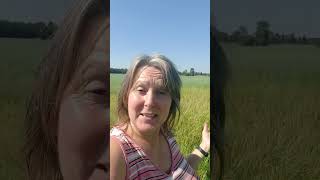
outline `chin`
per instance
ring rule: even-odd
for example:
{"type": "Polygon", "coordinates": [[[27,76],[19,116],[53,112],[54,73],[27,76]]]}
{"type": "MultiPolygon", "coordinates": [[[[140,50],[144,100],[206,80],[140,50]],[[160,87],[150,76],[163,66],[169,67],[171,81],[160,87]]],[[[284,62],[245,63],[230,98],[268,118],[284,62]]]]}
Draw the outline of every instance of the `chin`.
{"type": "Polygon", "coordinates": [[[139,125],[137,129],[142,133],[149,133],[147,134],[152,133],[156,133],[159,129],[160,131],[160,127],[157,127],[159,126],[144,123],[144,124],[139,125]]]}
{"type": "Polygon", "coordinates": [[[101,169],[97,168],[98,169],[95,169],[93,173],[89,179],[90,180],[103,180],[108,179],[109,175],[109,174],[108,170],[101,169]]]}

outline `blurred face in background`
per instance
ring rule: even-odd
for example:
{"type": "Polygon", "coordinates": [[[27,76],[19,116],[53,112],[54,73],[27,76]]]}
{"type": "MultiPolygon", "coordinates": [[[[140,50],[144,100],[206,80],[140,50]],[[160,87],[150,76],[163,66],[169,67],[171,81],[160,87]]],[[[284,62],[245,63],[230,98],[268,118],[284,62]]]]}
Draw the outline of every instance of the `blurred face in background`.
{"type": "Polygon", "coordinates": [[[60,170],[65,180],[76,180],[89,179],[102,180],[109,176],[108,171],[109,153],[108,149],[109,140],[108,135],[109,113],[109,85],[108,81],[109,77],[109,28],[105,29],[101,32],[97,29],[101,28],[101,24],[110,22],[104,18],[97,18],[94,20],[90,21],[89,25],[85,31],[80,48],[84,53],[88,48],[88,44],[95,42],[95,46],[86,58],[82,62],[66,88],[60,106],[58,132],[58,147],[60,170]]]}

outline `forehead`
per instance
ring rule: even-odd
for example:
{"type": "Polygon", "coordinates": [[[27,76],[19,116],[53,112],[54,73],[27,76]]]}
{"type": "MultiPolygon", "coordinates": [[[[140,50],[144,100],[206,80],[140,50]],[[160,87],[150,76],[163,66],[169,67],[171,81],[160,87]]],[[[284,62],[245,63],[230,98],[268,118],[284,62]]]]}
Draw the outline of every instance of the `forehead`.
{"type": "Polygon", "coordinates": [[[139,74],[138,79],[141,78],[157,78],[162,79],[163,77],[163,76],[162,72],[158,69],[154,67],[144,67],[140,70],[139,74]]]}
{"type": "Polygon", "coordinates": [[[164,76],[160,70],[154,67],[144,67],[139,70],[136,76],[134,81],[135,83],[144,82],[150,82],[163,85],[162,84],[164,83],[164,76]]]}
{"type": "MultiPolygon", "coordinates": [[[[102,52],[106,54],[109,54],[110,50],[109,45],[110,47],[109,38],[109,33],[110,31],[108,27],[106,30],[105,28],[105,30],[101,32],[101,34],[98,39],[95,45],[95,47],[93,51],[94,52],[102,52]]],[[[107,56],[108,58],[110,57],[108,56],[107,56]]]]}
{"type": "Polygon", "coordinates": [[[97,41],[93,50],[90,54],[89,58],[87,59],[90,61],[94,60],[102,63],[106,63],[109,62],[110,58],[109,53],[110,52],[109,43],[108,44],[109,40],[107,34],[109,34],[109,29],[105,29],[107,30],[103,31],[101,35],[97,41]]]}
{"type": "Polygon", "coordinates": [[[89,68],[98,69],[104,69],[104,72],[107,68],[108,70],[109,58],[109,49],[108,44],[110,44],[106,42],[108,42],[107,36],[108,30],[107,30],[103,32],[97,41],[92,51],[87,58],[86,58],[81,66],[81,69],[85,70],[89,68]]]}
{"type": "Polygon", "coordinates": [[[80,36],[80,52],[79,52],[81,59],[83,59],[91,55],[92,53],[100,51],[100,52],[104,52],[109,55],[110,50],[110,46],[109,39],[110,41],[109,33],[110,35],[110,30],[107,25],[106,18],[101,16],[97,16],[93,18],[92,18],[87,22],[83,32],[80,36]]]}

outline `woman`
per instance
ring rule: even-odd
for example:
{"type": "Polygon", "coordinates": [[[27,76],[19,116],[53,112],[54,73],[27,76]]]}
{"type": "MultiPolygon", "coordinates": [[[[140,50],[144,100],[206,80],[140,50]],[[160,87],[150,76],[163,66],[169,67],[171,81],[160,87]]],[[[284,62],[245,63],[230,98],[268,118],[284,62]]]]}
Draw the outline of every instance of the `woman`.
{"type": "Polygon", "coordinates": [[[155,55],[153,56],[142,56],[137,58],[129,69],[124,79],[118,98],[118,115],[119,121],[118,125],[112,128],[110,134],[111,138],[110,143],[110,174],[111,180],[134,179],[199,179],[195,172],[200,161],[209,152],[210,144],[210,134],[206,123],[202,133],[202,141],[199,147],[196,149],[185,159],[180,152],[172,133],[172,129],[175,119],[179,119],[181,81],[178,72],[171,61],[163,55],[155,55]]]}
{"type": "Polygon", "coordinates": [[[102,0],[82,0],[76,1],[57,31],[47,54],[39,66],[32,95],[28,102],[26,121],[27,130],[26,135],[27,142],[25,148],[27,168],[27,179],[34,180],[69,180],[106,179],[108,175],[108,153],[107,148],[108,140],[106,131],[108,127],[109,92],[108,86],[109,50],[109,2],[102,0]]]}

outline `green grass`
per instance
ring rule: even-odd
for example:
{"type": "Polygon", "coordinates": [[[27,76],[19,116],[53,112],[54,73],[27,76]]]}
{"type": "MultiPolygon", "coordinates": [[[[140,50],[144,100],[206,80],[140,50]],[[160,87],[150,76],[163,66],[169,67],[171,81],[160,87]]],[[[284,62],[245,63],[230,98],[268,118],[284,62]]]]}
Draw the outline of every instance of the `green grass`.
{"type": "Polygon", "coordinates": [[[0,179],[16,180],[17,179],[24,179],[24,161],[22,152],[22,148],[24,143],[23,137],[24,127],[25,103],[26,98],[31,92],[31,85],[33,77],[33,73],[42,56],[44,51],[47,47],[48,42],[40,40],[12,39],[0,38],[0,45],[1,52],[0,57],[0,80],[1,84],[0,93],[0,117],[1,121],[0,130],[0,179]]]}
{"type": "MultiPolygon", "coordinates": [[[[229,82],[226,97],[226,160],[225,179],[245,180],[250,179],[288,179],[293,180],[308,179],[320,179],[320,146],[319,142],[320,116],[320,49],[312,46],[284,45],[265,47],[245,47],[229,44],[224,45],[232,74],[229,82]]],[[[0,117],[1,121],[0,130],[0,179],[16,180],[24,179],[24,162],[21,148],[24,143],[23,130],[23,122],[25,111],[25,100],[31,91],[33,73],[47,47],[48,42],[39,40],[7,39],[0,39],[0,47],[1,51],[0,80],[2,85],[0,89],[0,117]]],[[[188,154],[200,141],[200,134],[203,122],[209,120],[209,78],[199,79],[191,77],[182,77],[183,83],[181,106],[182,106],[181,119],[176,128],[176,137],[184,154],[188,154]]],[[[111,74],[111,119],[115,121],[115,105],[117,92],[120,87],[122,76],[111,74]]],[[[209,169],[208,159],[200,167],[198,172],[204,180],[209,169]]]]}
{"type": "Polygon", "coordinates": [[[226,124],[225,128],[226,142],[226,166],[224,179],[235,179],[240,180],[255,179],[259,180],[282,179],[298,180],[303,179],[320,179],[320,147],[319,143],[320,135],[320,82],[320,49],[312,46],[284,45],[265,47],[244,47],[232,44],[223,44],[230,65],[230,69],[232,74],[228,85],[226,99],[226,124]]]}
{"type": "MultiPolygon", "coordinates": [[[[1,145],[0,152],[0,179],[17,180],[24,179],[24,159],[22,149],[24,143],[24,126],[25,104],[26,98],[30,95],[35,71],[48,45],[48,41],[21,39],[9,39],[1,38],[0,45],[1,52],[0,57],[1,61],[0,72],[0,79],[3,86],[0,89],[0,117],[1,121],[0,132],[0,141],[1,145]]],[[[202,104],[195,106],[199,112],[203,112],[203,114],[196,117],[187,104],[182,102],[182,106],[186,106],[182,109],[181,124],[177,126],[177,140],[181,142],[185,141],[185,146],[181,146],[181,150],[186,154],[192,151],[194,144],[198,145],[200,140],[201,126],[202,122],[209,120],[209,78],[199,79],[183,78],[185,88],[183,90],[189,93],[191,97],[198,97],[202,104]],[[186,131],[193,138],[188,140],[184,139],[183,131],[186,131]],[[207,87],[207,89],[202,89],[203,93],[199,93],[198,88],[194,87],[195,86],[207,87]],[[198,122],[199,128],[193,124],[198,122]],[[196,127],[197,131],[194,131],[194,127],[196,127]],[[186,124],[190,127],[185,128],[186,124]]],[[[116,75],[111,75],[111,96],[112,102],[115,102],[115,95],[120,86],[121,77],[116,77],[116,75]]],[[[204,175],[208,169],[208,163],[203,163],[200,168],[199,172],[204,175]]],[[[186,102],[188,101],[188,97],[184,97],[186,102]]],[[[115,107],[113,103],[111,107],[115,107]]]]}
{"type": "MultiPolygon", "coordinates": [[[[201,134],[204,121],[209,123],[210,115],[210,78],[203,76],[198,76],[192,77],[182,76],[182,82],[183,86],[181,92],[181,112],[180,121],[176,125],[174,129],[175,137],[180,147],[181,152],[185,155],[189,154],[200,144],[201,138],[201,134]]],[[[111,74],[110,80],[111,84],[110,91],[111,89],[110,111],[111,125],[115,123],[117,119],[116,110],[116,105],[118,92],[120,88],[121,82],[123,78],[123,75],[117,74],[111,74]]],[[[205,158],[199,166],[198,171],[198,175],[203,179],[210,179],[209,158],[205,158]]]]}

